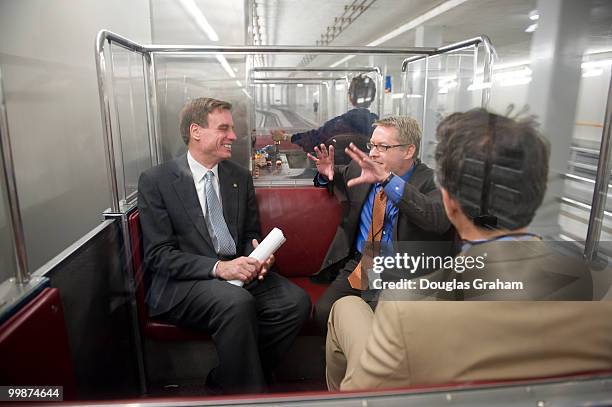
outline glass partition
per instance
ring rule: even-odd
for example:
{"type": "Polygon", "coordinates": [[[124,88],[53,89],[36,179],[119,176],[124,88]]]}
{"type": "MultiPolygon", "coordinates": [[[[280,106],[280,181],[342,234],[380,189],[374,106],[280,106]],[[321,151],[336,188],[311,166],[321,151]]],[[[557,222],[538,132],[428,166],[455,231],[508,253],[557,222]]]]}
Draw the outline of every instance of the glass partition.
{"type": "Polygon", "coordinates": [[[118,183],[121,205],[130,205],[135,199],[139,174],[154,164],[148,128],[146,83],[145,78],[145,64],[143,55],[134,52],[119,45],[112,44],[110,48],[112,87],[111,97],[113,109],[111,113],[114,119],[112,120],[115,151],[115,161],[117,165],[118,183]]]}
{"type": "MultiPolygon", "coordinates": [[[[597,59],[583,62],[582,72],[576,110],[576,119],[574,125],[567,169],[565,179],[559,219],[562,234],[567,238],[577,241],[585,241],[586,237],[600,153],[600,148],[606,112],[606,101],[608,97],[608,87],[602,84],[609,84],[611,79],[610,68],[612,64],[612,53],[603,53],[598,55],[597,59]]],[[[601,230],[601,242],[607,242],[612,241],[612,200],[607,199],[601,230]]],[[[605,251],[607,245],[602,245],[600,250],[605,251]]],[[[605,255],[612,256],[612,252],[605,255]]]]}
{"type": "MultiPolygon", "coordinates": [[[[402,114],[402,102],[423,91],[421,111],[408,111],[409,103],[404,104],[403,113],[419,116],[425,132],[424,143],[430,143],[433,130],[441,116],[456,109],[464,110],[481,104],[481,100],[467,88],[475,79],[477,53],[474,44],[482,44],[489,58],[494,51],[485,37],[468,40],[439,49],[419,47],[409,48],[351,47],[251,47],[143,46],[107,31],[100,31],[97,44],[97,64],[107,151],[109,174],[113,198],[113,209],[120,211],[120,202],[129,204],[135,190],[139,174],[149,166],[171,160],[185,153],[186,145],[179,133],[179,112],[188,100],[201,97],[213,97],[231,102],[237,139],[232,146],[232,160],[251,170],[257,185],[310,185],[316,170],[305,155],[320,143],[336,145],[336,163],[350,162],[343,149],[352,141],[365,152],[373,121],[389,114],[402,114]],[[426,57],[424,78],[419,86],[402,79],[403,61],[414,56],[426,57]],[[104,55],[104,44],[113,44],[110,50],[110,75],[104,55]],[[359,93],[350,84],[361,81],[359,93]],[[359,125],[355,125],[353,115],[358,115],[359,125]]],[[[416,74],[417,64],[410,68],[416,74]]]]}
{"type": "Polygon", "coordinates": [[[253,130],[249,125],[249,118],[252,108],[252,90],[247,87],[245,75],[248,56],[205,53],[198,54],[183,54],[175,55],[155,54],[154,57],[160,131],[161,157],[162,162],[171,160],[186,152],[186,145],[179,132],[179,114],[185,103],[189,100],[201,97],[212,97],[232,103],[233,119],[237,138],[232,147],[232,159],[247,167],[249,163],[250,136],[253,130]]]}
{"type": "MultiPolygon", "coordinates": [[[[0,285],[10,278],[18,276],[18,265],[16,255],[16,237],[13,228],[11,209],[9,199],[9,183],[14,182],[14,170],[12,160],[12,155],[8,130],[8,116],[6,110],[5,98],[3,84],[2,74],[0,71],[0,285]]],[[[0,310],[7,300],[0,297],[0,310]]],[[[28,270],[23,270],[24,274],[28,270]]]]}
{"type": "Polygon", "coordinates": [[[435,163],[433,154],[436,144],[435,131],[441,119],[454,112],[463,111],[482,106],[482,93],[484,89],[490,88],[490,83],[483,83],[483,63],[478,58],[478,46],[471,46],[465,48],[416,60],[407,64],[403,79],[405,90],[401,96],[403,103],[403,110],[404,114],[415,117],[420,121],[423,132],[422,144],[420,153],[422,161],[431,166],[435,163]]]}
{"type": "MultiPolygon", "coordinates": [[[[15,254],[15,243],[11,225],[7,194],[7,186],[4,177],[0,177],[0,283],[16,275],[17,270],[17,266],[15,254]]],[[[0,166],[4,166],[4,163],[0,161],[0,166]]],[[[2,160],[1,154],[0,156],[0,160],[2,160]]]]}

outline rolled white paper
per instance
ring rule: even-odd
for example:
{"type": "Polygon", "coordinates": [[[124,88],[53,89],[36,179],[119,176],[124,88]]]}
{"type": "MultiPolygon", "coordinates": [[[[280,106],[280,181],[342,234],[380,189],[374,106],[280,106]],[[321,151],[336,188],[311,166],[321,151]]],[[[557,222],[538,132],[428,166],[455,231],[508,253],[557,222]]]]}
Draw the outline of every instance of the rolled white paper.
{"type": "MultiPolygon", "coordinates": [[[[286,240],[281,230],[275,227],[264,239],[251,253],[248,257],[254,258],[261,262],[263,262],[267,259],[279,249],[286,240]]],[[[228,282],[237,286],[243,286],[243,282],[239,280],[232,280],[228,282]]]]}

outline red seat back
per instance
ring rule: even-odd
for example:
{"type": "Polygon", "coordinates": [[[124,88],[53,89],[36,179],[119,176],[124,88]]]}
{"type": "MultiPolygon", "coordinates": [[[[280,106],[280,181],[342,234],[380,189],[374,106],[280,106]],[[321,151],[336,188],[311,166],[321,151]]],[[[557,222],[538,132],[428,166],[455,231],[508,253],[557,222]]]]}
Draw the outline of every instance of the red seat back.
{"type": "Polygon", "coordinates": [[[132,259],[135,283],[135,291],[139,320],[142,328],[144,328],[147,318],[147,314],[145,300],[144,273],[142,265],[142,258],[143,256],[142,247],[141,228],[139,220],[139,213],[137,209],[128,216],[128,226],[130,238],[131,255],[132,259]]]}
{"type": "Polygon", "coordinates": [[[64,399],[74,399],[76,395],[76,380],[65,324],[63,311],[58,288],[46,288],[0,326],[0,359],[2,366],[0,370],[0,381],[1,385],[54,386],[63,386],[64,399]]]}
{"type": "Polygon", "coordinates": [[[307,277],[317,272],[321,266],[341,218],[341,204],[323,188],[307,187],[273,187],[267,188],[257,187],[256,192],[262,232],[262,237],[266,236],[269,231],[276,227],[282,230],[287,240],[276,254],[276,265],[279,273],[287,277],[307,277]]]}

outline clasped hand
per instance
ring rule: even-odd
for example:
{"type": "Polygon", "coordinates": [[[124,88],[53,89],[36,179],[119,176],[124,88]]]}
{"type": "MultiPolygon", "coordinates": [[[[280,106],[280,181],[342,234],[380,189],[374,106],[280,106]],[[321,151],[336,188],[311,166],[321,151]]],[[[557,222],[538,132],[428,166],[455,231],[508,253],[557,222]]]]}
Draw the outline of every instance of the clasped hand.
{"type": "MultiPolygon", "coordinates": [[[[217,264],[216,276],[224,280],[239,280],[246,284],[256,278],[263,280],[265,276],[271,268],[275,261],[274,255],[271,255],[266,261],[260,262],[254,258],[243,256],[230,261],[222,261],[217,264]]],[[[258,245],[258,241],[253,238],[252,243],[255,249],[258,245]]]]}

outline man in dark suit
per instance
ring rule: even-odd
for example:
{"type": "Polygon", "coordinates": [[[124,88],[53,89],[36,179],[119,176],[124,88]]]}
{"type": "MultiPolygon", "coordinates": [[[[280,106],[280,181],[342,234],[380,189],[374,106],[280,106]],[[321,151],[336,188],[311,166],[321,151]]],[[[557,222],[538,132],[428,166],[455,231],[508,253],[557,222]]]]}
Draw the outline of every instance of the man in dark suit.
{"type": "Polygon", "coordinates": [[[138,201],[143,235],[145,268],[151,281],[147,300],[151,316],[187,328],[210,332],[217,349],[220,364],[208,375],[207,384],[228,392],[265,392],[271,371],[293,342],[310,311],[309,297],[305,292],[281,276],[269,270],[273,262],[273,256],[262,264],[255,259],[248,257],[260,238],[260,226],[253,182],[249,171],[230,161],[233,143],[236,139],[229,103],[209,98],[200,98],[187,103],[180,115],[180,131],[189,151],[175,160],[147,170],[140,176],[138,201]]]}
{"type": "Polygon", "coordinates": [[[308,155],[316,164],[319,173],[315,179],[315,185],[322,186],[331,182],[337,195],[347,203],[344,216],[322,266],[322,271],[328,269],[341,269],[338,275],[315,305],[315,320],[325,333],[330,309],[335,301],[347,295],[364,296],[370,300],[371,307],[375,306],[375,297],[368,298],[367,285],[361,285],[365,278],[361,278],[361,257],[367,242],[379,241],[383,244],[406,241],[422,242],[433,241],[443,241],[448,242],[435,245],[435,250],[452,254],[453,232],[444,210],[440,193],[434,182],[433,171],[417,159],[421,137],[421,132],[417,121],[407,117],[393,116],[374,122],[376,127],[368,144],[369,156],[351,144],[346,152],[354,160],[347,166],[335,166],[333,146],[328,151],[324,144],[315,148],[316,156],[308,155]],[[374,227],[375,212],[380,212],[381,224],[374,227]],[[381,205],[375,204],[382,198],[385,202],[381,205]]]}

